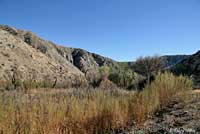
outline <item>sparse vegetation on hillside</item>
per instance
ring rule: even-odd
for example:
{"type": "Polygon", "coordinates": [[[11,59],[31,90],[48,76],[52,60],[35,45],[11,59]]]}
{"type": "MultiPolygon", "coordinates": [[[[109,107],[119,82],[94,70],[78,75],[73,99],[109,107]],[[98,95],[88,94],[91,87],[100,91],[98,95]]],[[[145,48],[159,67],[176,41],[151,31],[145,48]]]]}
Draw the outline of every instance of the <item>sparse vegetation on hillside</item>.
{"type": "Polygon", "coordinates": [[[114,132],[124,127],[129,123],[135,121],[139,123],[143,122],[145,120],[156,111],[168,104],[169,101],[173,99],[173,97],[180,98],[184,95],[184,93],[191,89],[192,82],[183,76],[178,77],[168,73],[163,74],[159,73],[154,82],[149,85],[141,92],[136,93],[131,91],[115,90],[90,90],[86,89],[62,90],[56,89],[58,90],[31,90],[27,93],[12,91],[0,92],[0,133],[10,133],[27,134],[31,133],[36,134],[42,134],[46,133],[51,134],[59,133],[64,134],[70,133],[77,134],[102,134],[114,132]]]}

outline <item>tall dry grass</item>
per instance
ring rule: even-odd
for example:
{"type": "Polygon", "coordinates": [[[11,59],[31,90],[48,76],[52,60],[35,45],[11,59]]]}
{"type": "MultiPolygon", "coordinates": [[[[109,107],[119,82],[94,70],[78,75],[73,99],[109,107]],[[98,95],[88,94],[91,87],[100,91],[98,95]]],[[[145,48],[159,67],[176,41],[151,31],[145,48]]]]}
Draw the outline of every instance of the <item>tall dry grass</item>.
{"type": "Polygon", "coordinates": [[[146,119],[155,112],[155,111],[164,106],[175,96],[181,97],[187,90],[191,89],[191,81],[182,76],[176,77],[169,73],[162,74],[158,74],[155,81],[144,89],[144,91],[138,93],[115,90],[85,89],[57,90],[49,90],[27,93],[12,91],[0,92],[0,133],[5,134],[77,134],[101,134],[112,133],[118,129],[126,126],[128,122],[135,121],[140,123],[146,119]]]}
{"type": "Polygon", "coordinates": [[[180,76],[175,76],[171,73],[166,72],[164,73],[158,73],[154,82],[153,82],[149,85],[147,85],[143,91],[136,94],[136,95],[133,99],[132,104],[134,108],[133,112],[132,113],[134,117],[135,120],[140,123],[141,122],[142,122],[148,118],[148,116],[150,116],[160,109],[161,109],[167,105],[171,101],[175,98],[179,100],[180,101],[184,101],[185,97],[186,99],[187,94],[191,89],[192,91],[192,85],[193,85],[192,81],[187,78],[188,77],[180,76]]]}
{"type": "Polygon", "coordinates": [[[128,117],[128,99],[131,94],[121,93],[123,92],[117,92],[97,90],[84,90],[80,91],[81,90],[73,90],[70,92],[63,92],[49,93],[47,92],[31,94],[26,94],[14,92],[7,92],[1,93],[0,100],[0,132],[6,133],[20,133],[49,134],[69,133],[76,134],[105,133],[108,131],[113,130],[122,126],[127,123],[128,117]]]}

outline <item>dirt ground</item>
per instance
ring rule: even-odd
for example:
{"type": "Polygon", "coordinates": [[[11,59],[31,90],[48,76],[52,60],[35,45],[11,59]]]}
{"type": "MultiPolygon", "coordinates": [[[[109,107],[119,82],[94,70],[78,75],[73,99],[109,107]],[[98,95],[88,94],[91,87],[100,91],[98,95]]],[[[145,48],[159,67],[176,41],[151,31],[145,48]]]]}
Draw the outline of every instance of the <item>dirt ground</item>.
{"type": "Polygon", "coordinates": [[[153,117],[152,117],[144,123],[142,127],[139,128],[133,127],[129,130],[125,132],[122,133],[125,134],[200,134],[200,90],[194,90],[189,95],[189,100],[188,98],[186,102],[181,102],[174,100],[166,107],[164,108],[160,111],[153,117]]]}

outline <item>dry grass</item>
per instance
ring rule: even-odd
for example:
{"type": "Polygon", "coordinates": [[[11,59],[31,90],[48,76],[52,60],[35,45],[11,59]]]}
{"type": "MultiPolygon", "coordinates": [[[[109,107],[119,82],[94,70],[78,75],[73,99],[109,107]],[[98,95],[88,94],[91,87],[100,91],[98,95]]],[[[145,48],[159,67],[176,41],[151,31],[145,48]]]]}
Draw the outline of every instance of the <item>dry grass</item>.
{"type": "Polygon", "coordinates": [[[140,123],[147,119],[147,118],[161,108],[166,106],[169,102],[169,101],[173,100],[173,98],[179,99],[180,101],[184,101],[188,92],[191,90],[192,90],[192,81],[182,76],[174,76],[173,74],[169,73],[165,73],[163,74],[159,73],[156,77],[155,81],[149,85],[146,86],[144,90],[136,95],[137,96],[132,99],[134,100],[132,105],[134,105],[133,107],[135,108],[133,112],[132,112],[134,116],[134,120],[135,120],[140,123]]]}
{"type": "Polygon", "coordinates": [[[31,94],[26,94],[14,92],[7,92],[1,93],[0,108],[0,128],[3,133],[32,133],[36,134],[45,133],[51,134],[64,133],[80,134],[99,133],[105,133],[106,131],[121,127],[127,122],[128,118],[128,99],[130,95],[125,93],[99,90],[94,91],[90,90],[83,90],[79,89],[66,92],[62,91],[53,93],[54,92],[49,93],[47,92],[31,94]]]}
{"type": "Polygon", "coordinates": [[[27,93],[12,91],[0,92],[0,133],[7,134],[46,134],[101,134],[110,133],[118,128],[125,127],[129,122],[134,120],[139,123],[143,121],[161,107],[165,105],[175,96],[181,97],[183,93],[191,88],[191,82],[184,77],[177,77],[169,73],[159,74],[153,83],[145,88],[142,92],[138,93],[115,90],[85,89],[57,90],[49,90],[35,91],[27,93]]]}

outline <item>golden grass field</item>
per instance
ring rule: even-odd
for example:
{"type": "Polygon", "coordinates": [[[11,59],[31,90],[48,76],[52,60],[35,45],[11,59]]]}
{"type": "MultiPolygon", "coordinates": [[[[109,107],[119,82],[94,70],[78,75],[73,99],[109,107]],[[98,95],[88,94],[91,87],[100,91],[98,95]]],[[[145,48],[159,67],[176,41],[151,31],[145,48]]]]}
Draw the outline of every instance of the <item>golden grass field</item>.
{"type": "Polygon", "coordinates": [[[99,89],[34,89],[27,92],[19,91],[0,91],[0,133],[3,134],[105,134],[114,132],[121,128],[125,128],[129,124],[134,123],[139,124],[146,120],[146,119],[164,106],[168,104],[172,98],[179,98],[183,100],[187,92],[192,89],[192,82],[185,77],[181,76],[175,76],[170,73],[165,73],[163,74],[159,73],[154,82],[147,86],[146,86],[144,90],[140,92],[120,90],[118,89],[103,90],[99,89]]]}

